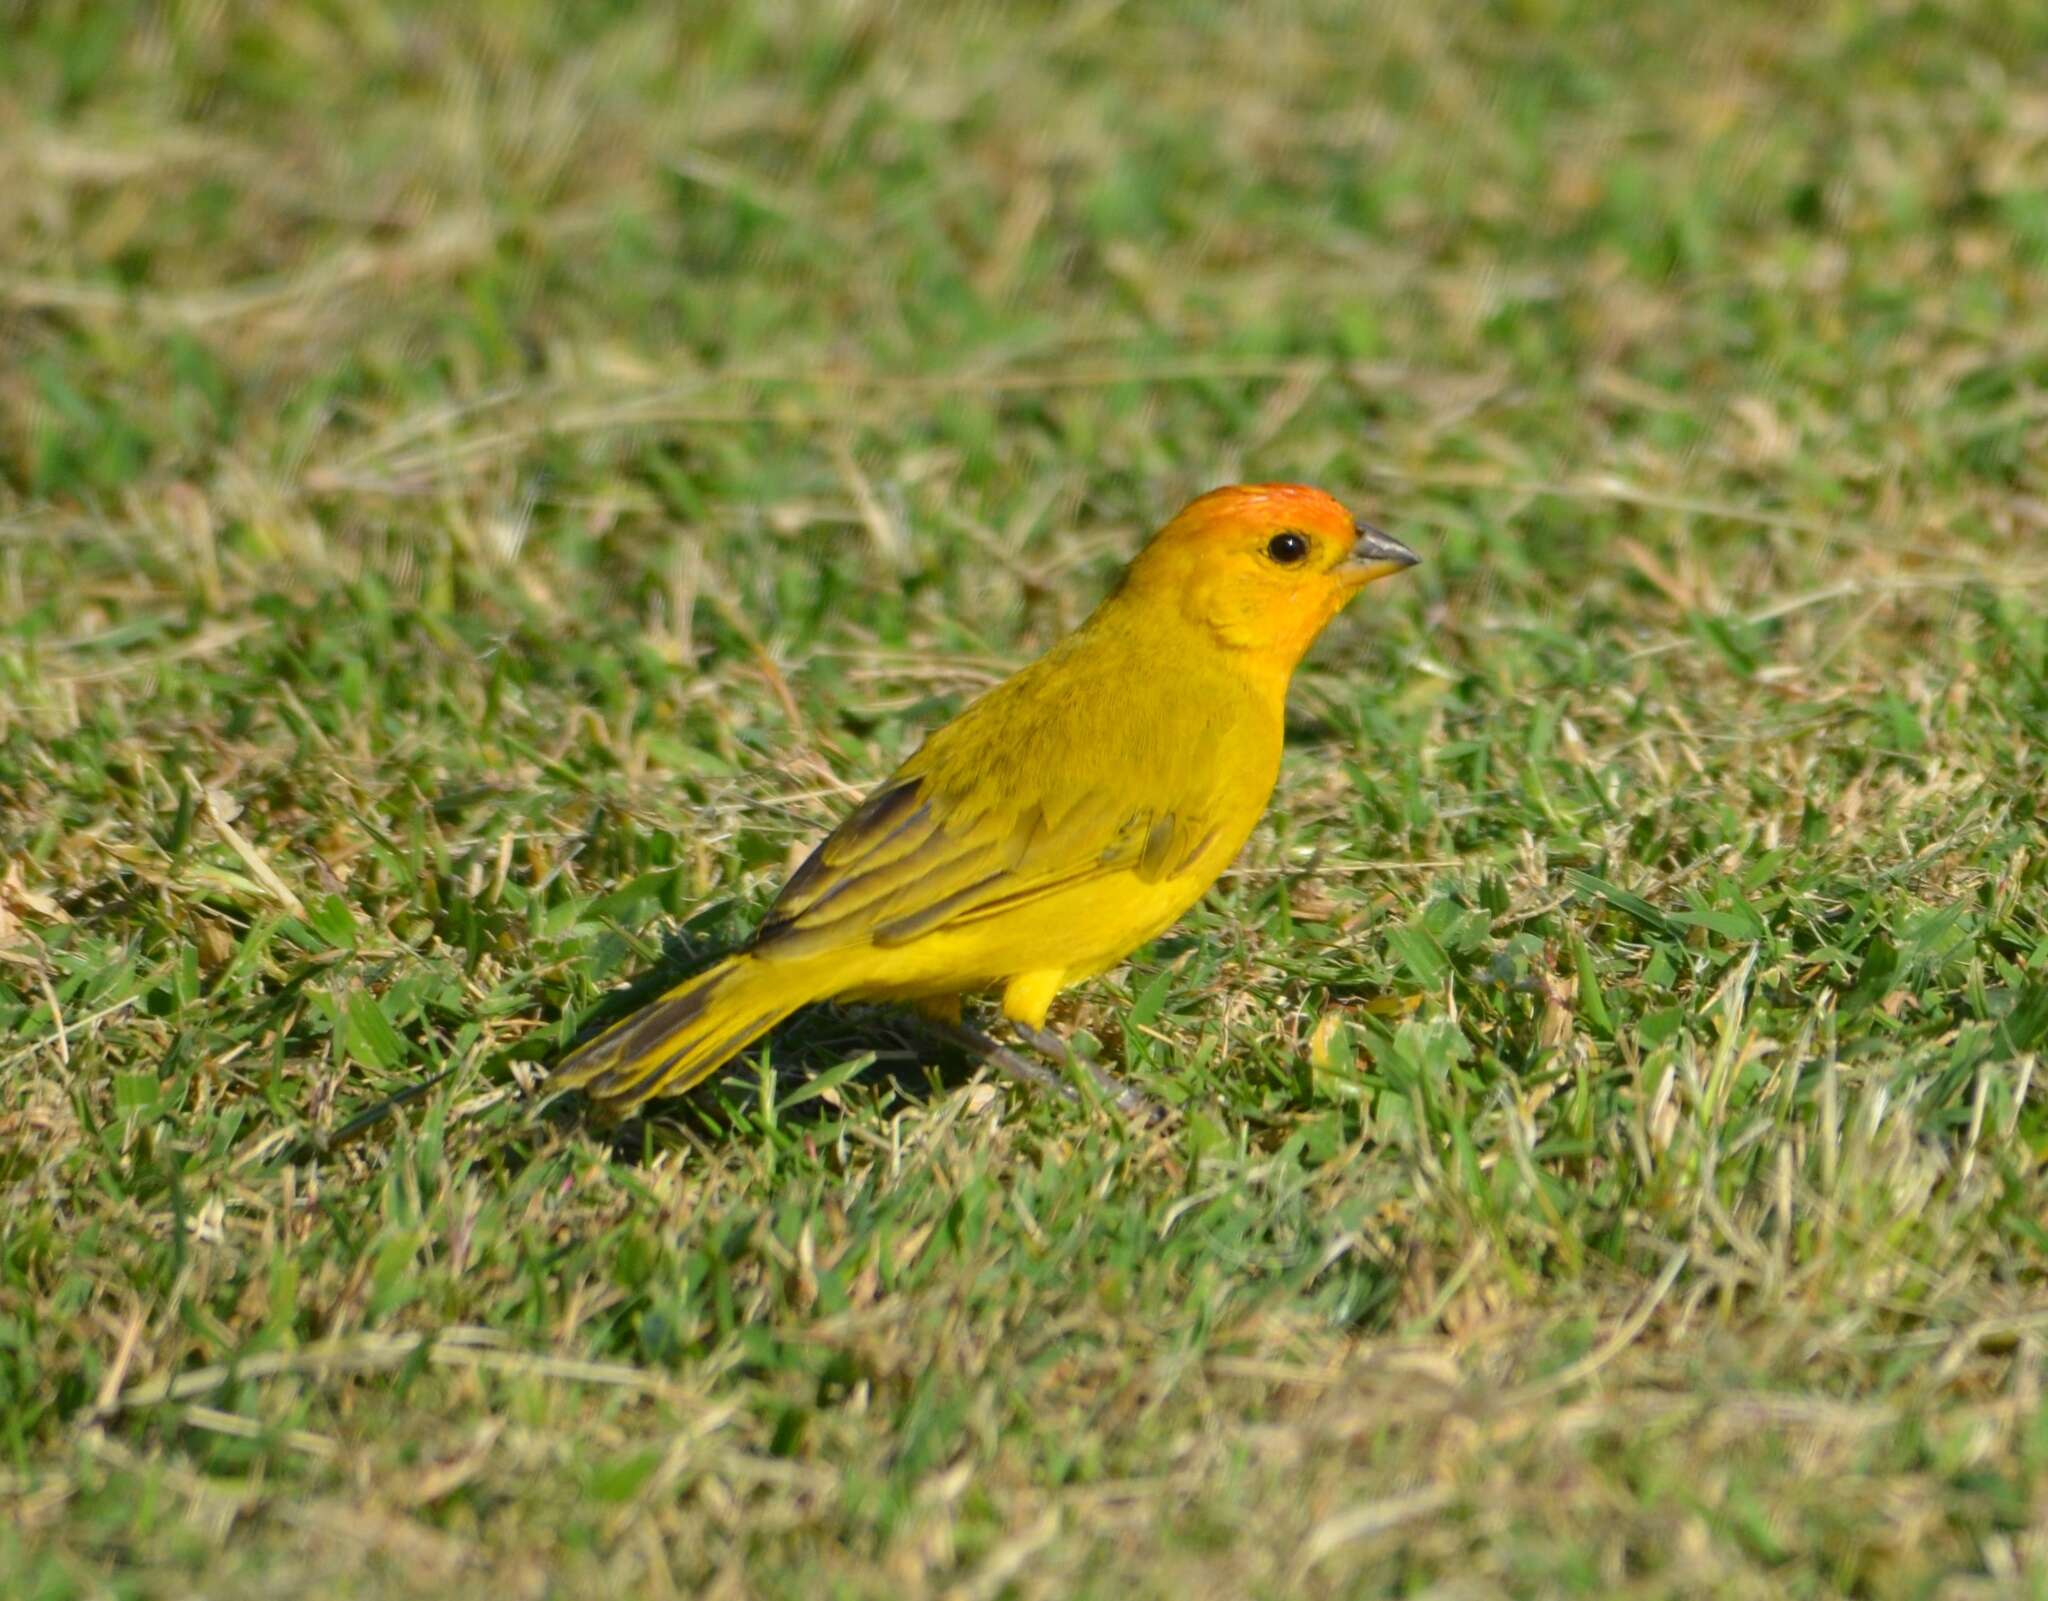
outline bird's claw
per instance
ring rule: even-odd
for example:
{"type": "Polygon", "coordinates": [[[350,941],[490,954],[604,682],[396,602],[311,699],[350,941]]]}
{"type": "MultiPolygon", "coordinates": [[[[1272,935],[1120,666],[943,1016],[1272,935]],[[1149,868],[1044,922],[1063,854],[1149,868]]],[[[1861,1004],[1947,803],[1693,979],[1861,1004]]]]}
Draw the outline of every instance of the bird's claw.
{"type": "MultiPolygon", "coordinates": [[[[1063,1040],[1045,1030],[1014,1023],[1019,1040],[1041,1055],[1086,1072],[1100,1095],[1118,1112],[1147,1124],[1160,1122],[1168,1115],[1168,1109],[1146,1093],[1096,1065],[1078,1060],[1063,1040]]],[[[939,1025],[973,1052],[1013,1079],[1071,1100],[1079,1099],[1073,1083],[1050,1067],[1021,1055],[965,1021],[939,1025]]]]}

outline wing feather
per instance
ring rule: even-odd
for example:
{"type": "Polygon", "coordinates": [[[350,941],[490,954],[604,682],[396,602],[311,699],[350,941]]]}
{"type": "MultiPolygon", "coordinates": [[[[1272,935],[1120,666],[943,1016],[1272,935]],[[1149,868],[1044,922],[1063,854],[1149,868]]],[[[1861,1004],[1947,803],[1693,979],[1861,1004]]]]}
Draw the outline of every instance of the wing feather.
{"type": "Polygon", "coordinates": [[[1224,827],[1214,758],[1121,707],[1032,693],[1027,669],[939,732],[837,827],[791,876],[756,936],[756,946],[795,953],[865,945],[895,946],[1005,912],[1088,881],[1126,872],[1149,885],[1188,871],[1224,827]],[[1086,763],[1033,761],[1031,753],[1054,750],[1085,752],[1086,763]],[[990,750],[1005,752],[1000,774],[989,771],[990,750]]]}

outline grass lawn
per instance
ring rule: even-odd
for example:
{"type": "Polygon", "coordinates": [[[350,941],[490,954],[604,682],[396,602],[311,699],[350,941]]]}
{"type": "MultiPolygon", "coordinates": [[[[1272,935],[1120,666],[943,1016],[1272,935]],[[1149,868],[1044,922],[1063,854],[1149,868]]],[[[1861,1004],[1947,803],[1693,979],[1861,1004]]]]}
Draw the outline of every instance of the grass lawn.
{"type": "Polygon", "coordinates": [[[59,3],[11,8],[0,45],[0,1574],[9,1597],[1545,1597],[2048,1597],[2048,8],[2015,0],[1668,3],[539,6],[59,3]],[[1289,758],[1267,823],[1198,912],[1055,1012],[1055,1024],[1183,1113],[1160,1130],[1011,1088],[879,1009],[809,1012],[706,1089],[615,1131],[531,1094],[575,1025],[622,985],[742,937],[797,856],[932,726],[1082,617],[1147,531],[1198,489],[1244,477],[1325,484],[1427,556],[1337,623],[1296,685],[1289,758]]]}

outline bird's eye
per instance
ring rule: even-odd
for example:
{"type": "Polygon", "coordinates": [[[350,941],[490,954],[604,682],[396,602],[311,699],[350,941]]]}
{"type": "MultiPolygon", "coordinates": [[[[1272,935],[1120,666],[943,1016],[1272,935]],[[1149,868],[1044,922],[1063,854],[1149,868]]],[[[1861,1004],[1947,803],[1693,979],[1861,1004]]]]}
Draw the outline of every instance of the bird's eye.
{"type": "Polygon", "coordinates": [[[1297,564],[1306,558],[1310,547],[1308,537],[1298,532],[1286,531],[1274,535],[1265,546],[1266,554],[1274,560],[1284,565],[1297,564]]]}

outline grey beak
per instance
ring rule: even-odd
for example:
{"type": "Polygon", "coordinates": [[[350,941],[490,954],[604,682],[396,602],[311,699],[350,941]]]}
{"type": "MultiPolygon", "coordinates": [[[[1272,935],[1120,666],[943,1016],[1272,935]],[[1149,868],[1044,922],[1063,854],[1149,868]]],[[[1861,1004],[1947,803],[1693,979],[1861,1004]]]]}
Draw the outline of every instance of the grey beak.
{"type": "Polygon", "coordinates": [[[1417,565],[1422,559],[1407,546],[1374,526],[1360,522],[1356,526],[1356,541],[1344,564],[1354,568],[1383,567],[1393,570],[1417,565]]]}

